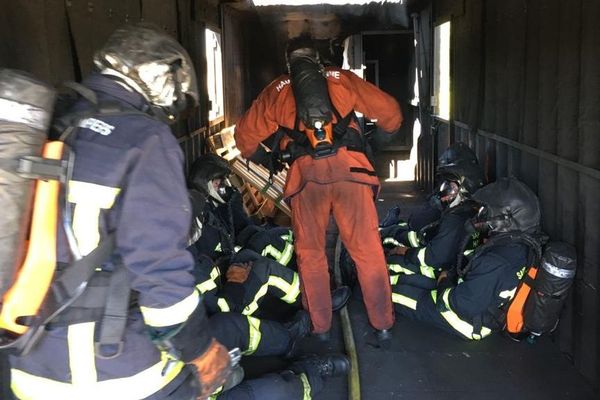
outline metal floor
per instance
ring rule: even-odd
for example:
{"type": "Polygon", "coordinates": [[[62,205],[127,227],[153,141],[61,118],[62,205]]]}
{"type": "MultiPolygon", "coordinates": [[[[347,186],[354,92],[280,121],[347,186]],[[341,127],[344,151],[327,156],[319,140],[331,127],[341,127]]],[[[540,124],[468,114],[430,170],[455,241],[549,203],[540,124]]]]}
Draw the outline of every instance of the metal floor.
{"type": "MultiPolygon", "coordinates": [[[[423,324],[398,317],[393,331],[394,335],[391,349],[384,351],[373,346],[374,340],[359,293],[355,293],[349,307],[360,367],[361,392],[363,400],[398,399],[431,400],[511,400],[515,399],[544,400],[575,399],[579,400],[598,399],[600,395],[594,393],[590,384],[579,374],[566,356],[560,353],[550,337],[541,338],[536,344],[516,343],[498,333],[480,342],[468,342],[428,327],[423,324]]],[[[412,183],[384,183],[378,206],[380,215],[397,203],[401,204],[404,217],[422,201],[422,197],[412,191],[412,183]]],[[[330,381],[324,391],[314,398],[318,400],[347,399],[347,382],[342,377],[330,381]]],[[[334,335],[335,341],[322,351],[329,351],[342,348],[339,318],[335,318],[334,335]]],[[[307,345],[314,353],[316,344],[307,338],[307,345]]]]}

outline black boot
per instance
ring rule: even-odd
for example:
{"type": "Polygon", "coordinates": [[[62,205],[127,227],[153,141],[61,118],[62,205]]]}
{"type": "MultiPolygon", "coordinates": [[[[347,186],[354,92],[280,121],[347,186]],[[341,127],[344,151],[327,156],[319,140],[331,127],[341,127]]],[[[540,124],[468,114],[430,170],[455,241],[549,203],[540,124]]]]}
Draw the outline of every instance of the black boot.
{"type": "Polygon", "coordinates": [[[347,374],[350,369],[350,361],[345,355],[337,354],[335,355],[319,356],[312,354],[313,355],[308,355],[293,363],[290,368],[293,371],[297,373],[305,373],[316,372],[323,378],[328,378],[340,376],[347,374]]]}
{"type": "Polygon", "coordinates": [[[296,345],[299,340],[306,336],[310,333],[311,326],[311,322],[309,314],[304,310],[299,310],[294,316],[292,320],[288,322],[283,324],[285,328],[289,331],[290,335],[290,344],[288,349],[283,356],[285,358],[291,358],[295,355],[296,349],[296,345]]]}
{"type": "Polygon", "coordinates": [[[341,309],[345,306],[349,299],[351,295],[351,289],[346,286],[341,286],[335,289],[331,292],[332,304],[332,310],[333,312],[337,311],[341,309]]]}
{"type": "Polygon", "coordinates": [[[375,330],[375,336],[377,340],[378,346],[380,348],[381,348],[385,350],[389,349],[391,347],[391,343],[392,337],[391,329],[384,329],[382,330],[375,330]]]}

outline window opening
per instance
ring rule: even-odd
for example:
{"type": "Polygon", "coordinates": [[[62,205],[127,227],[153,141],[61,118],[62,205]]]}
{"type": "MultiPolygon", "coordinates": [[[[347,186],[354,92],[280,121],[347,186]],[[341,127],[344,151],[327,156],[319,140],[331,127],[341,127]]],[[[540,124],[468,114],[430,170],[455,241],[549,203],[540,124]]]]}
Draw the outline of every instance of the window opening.
{"type": "Polygon", "coordinates": [[[210,104],[209,111],[209,121],[214,121],[224,116],[223,85],[222,57],[221,44],[221,35],[217,32],[207,28],[205,32],[206,46],[207,74],[207,87],[210,104]]]}

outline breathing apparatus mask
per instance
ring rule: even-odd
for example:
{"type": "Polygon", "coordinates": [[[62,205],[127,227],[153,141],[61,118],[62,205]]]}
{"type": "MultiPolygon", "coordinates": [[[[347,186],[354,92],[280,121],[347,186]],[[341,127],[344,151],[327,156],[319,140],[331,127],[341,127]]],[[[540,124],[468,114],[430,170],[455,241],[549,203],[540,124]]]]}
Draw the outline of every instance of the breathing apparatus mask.
{"type": "Polygon", "coordinates": [[[194,189],[204,194],[213,201],[224,204],[230,200],[234,190],[228,178],[231,173],[230,167],[227,161],[215,154],[210,153],[199,157],[193,163],[189,177],[189,186],[194,189]]]}

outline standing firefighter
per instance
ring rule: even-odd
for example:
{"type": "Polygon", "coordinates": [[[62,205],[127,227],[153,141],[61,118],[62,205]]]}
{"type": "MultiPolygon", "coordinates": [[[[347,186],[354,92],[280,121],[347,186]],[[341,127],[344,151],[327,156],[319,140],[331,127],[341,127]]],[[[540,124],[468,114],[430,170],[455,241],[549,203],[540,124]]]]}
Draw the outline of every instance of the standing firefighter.
{"type": "Polygon", "coordinates": [[[354,111],[361,112],[371,119],[377,119],[379,127],[388,132],[398,131],[402,121],[402,115],[398,104],[393,98],[351,72],[332,67],[323,69],[311,38],[300,37],[290,41],[286,52],[289,75],[283,75],[266,87],[236,126],[235,140],[244,157],[274,166],[280,158],[290,164],[284,196],[291,201],[293,230],[296,241],[297,258],[303,289],[303,303],[310,313],[314,333],[326,338],[331,325],[331,303],[327,260],[325,250],[325,233],[331,212],[337,222],[343,242],[356,263],[369,319],[380,340],[389,340],[394,317],[390,300],[391,292],[385,260],[377,229],[378,223],[373,196],[378,192],[379,180],[365,154],[365,144],[354,111]],[[260,143],[275,133],[273,152],[268,154],[260,143]]]}
{"type": "Polygon", "coordinates": [[[182,166],[182,153],[166,122],[171,121],[186,107],[195,105],[198,97],[194,70],[187,52],[171,37],[148,26],[138,25],[118,29],[93,59],[98,71],[91,75],[79,90],[82,96],[74,105],[62,137],[75,156],[71,175],[67,183],[58,239],[58,267],[55,280],[61,280],[62,285],[53,285],[53,290],[61,287],[69,294],[72,272],[88,262],[97,249],[111,249],[102,262],[94,262],[86,289],[62,312],[48,321],[42,336],[29,352],[10,357],[12,388],[18,399],[204,399],[225,383],[233,364],[227,349],[214,339],[192,273],[193,259],[185,249],[191,218],[191,211],[182,166]]]}

